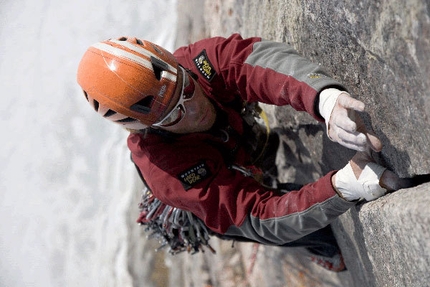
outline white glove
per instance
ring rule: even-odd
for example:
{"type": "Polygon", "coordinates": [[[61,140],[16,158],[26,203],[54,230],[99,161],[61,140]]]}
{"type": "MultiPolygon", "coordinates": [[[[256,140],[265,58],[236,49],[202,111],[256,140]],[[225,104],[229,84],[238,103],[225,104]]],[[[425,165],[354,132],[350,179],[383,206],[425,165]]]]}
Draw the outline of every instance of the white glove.
{"type": "Polygon", "coordinates": [[[356,177],[353,171],[350,162],[342,169],[337,172],[335,176],[335,188],[345,200],[351,201],[363,198],[369,201],[376,199],[384,195],[387,191],[386,189],[381,187],[379,184],[380,179],[386,168],[383,167],[373,162],[369,162],[362,171],[358,179],[356,177]]]}
{"type": "Polygon", "coordinates": [[[325,120],[327,128],[327,134],[331,141],[337,142],[345,147],[359,151],[366,151],[369,147],[376,151],[380,151],[382,149],[382,145],[379,139],[366,131],[364,125],[359,116],[356,116],[355,111],[363,112],[365,107],[364,103],[351,97],[348,93],[334,88],[330,88],[322,91],[319,98],[319,109],[320,113],[325,120]]]}

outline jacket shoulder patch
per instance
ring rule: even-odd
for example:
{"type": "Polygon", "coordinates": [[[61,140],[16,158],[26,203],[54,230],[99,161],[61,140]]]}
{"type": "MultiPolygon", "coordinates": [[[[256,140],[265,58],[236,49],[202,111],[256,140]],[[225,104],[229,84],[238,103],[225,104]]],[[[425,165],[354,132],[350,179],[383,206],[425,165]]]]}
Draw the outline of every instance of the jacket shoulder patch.
{"type": "Polygon", "coordinates": [[[216,73],[216,72],[207,55],[206,50],[203,50],[197,57],[193,59],[194,62],[201,75],[210,82],[215,77],[216,73]]]}
{"type": "Polygon", "coordinates": [[[178,175],[178,178],[181,182],[185,190],[189,190],[190,189],[197,184],[201,182],[205,179],[211,176],[211,174],[210,170],[205,162],[199,162],[199,163],[193,166],[182,172],[178,175]]]}

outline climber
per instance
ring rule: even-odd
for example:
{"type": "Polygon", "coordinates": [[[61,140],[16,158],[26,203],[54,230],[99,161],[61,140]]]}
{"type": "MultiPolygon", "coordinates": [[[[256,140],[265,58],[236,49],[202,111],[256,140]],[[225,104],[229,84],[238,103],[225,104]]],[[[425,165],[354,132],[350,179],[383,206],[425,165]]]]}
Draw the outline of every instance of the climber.
{"type": "Polygon", "coordinates": [[[100,114],[130,131],[127,142],[132,159],[146,185],[160,201],[191,212],[203,221],[208,228],[220,237],[280,246],[304,246],[322,261],[326,268],[335,271],[346,270],[340,252],[329,225],[332,221],[352,207],[360,199],[373,200],[394,189],[395,175],[372,161],[369,150],[380,151],[383,147],[378,138],[366,130],[358,114],[366,108],[362,102],[351,97],[344,86],[324,72],[321,67],[300,56],[287,44],[269,41],[256,37],[243,39],[238,33],[227,38],[217,37],[202,40],[188,46],[179,48],[172,54],[156,44],[133,37],[123,37],[99,42],[89,47],[79,65],[77,79],[90,105],[100,114]],[[326,123],[328,137],[333,141],[358,152],[343,169],[330,172],[316,181],[292,191],[281,190],[275,185],[263,183],[261,179],[262,170],[261,165],[269,151],[271,142],[276,146],[276,136],[265,134],[264,126],[249,119],[259,115],[258,102],[280,106],[291,105],[295,110],[307,112],[317,120],[326,123]]]}

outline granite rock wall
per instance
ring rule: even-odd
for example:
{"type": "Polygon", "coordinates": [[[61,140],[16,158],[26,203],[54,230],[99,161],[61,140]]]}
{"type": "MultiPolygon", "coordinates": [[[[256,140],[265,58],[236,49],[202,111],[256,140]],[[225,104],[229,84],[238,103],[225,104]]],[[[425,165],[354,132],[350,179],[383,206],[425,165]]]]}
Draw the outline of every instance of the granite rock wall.
{"type": "Polygon", "coordinates": [[[285,42],[293,46],[303,55],[322,65],[336,78],[346,85],[353,96],[366,103],[368,114],[363,115],[379,137],[383,140],[384,149],[380,155],[385,164],[401,176],[430,173],[429,125],[430,105],[430,3],[424,0],[398,1],[311,1],[271,1],[245,1],[242,31],[245,36],[260,35],[269,39],[285,42]]]}
{"type": "MultiPolygon", "coordinates": [[[[383,142],[384,146],[382,153],[374,155],[375,159],[403,177],[430,173],[430,119],[430,3],[424,0],[398,1],[292,1],[245,1],[242,30],[246,37],[257,34],[270,39],[282,41],[294,46],[300,53],[325,67],[328,71],[347,86],[352,95],[366,103],[368,113],[362,115],[369,127],[373,129],[383,142]]],[[[430,217],[428,211],[430,185],[426,184],[418,187],[399,191],[373,202],[360,204],[343,216],[333,225],[355,286],[426,286],[430,280],[428,273],[430,262],[430,217]]],[[[304,157],[303,163],[310,162],[315,163],[298,171],[291,172],[292,165],[287,166],[292,178],[312,174],[325,173],[329,170],[341,167],[350,156],[350,152],[328,141],[323,130],[314,121],[287,108],[282,107],[274,109],[278,125],[296,134],[298,138],[292,146],[304,157]]]]}

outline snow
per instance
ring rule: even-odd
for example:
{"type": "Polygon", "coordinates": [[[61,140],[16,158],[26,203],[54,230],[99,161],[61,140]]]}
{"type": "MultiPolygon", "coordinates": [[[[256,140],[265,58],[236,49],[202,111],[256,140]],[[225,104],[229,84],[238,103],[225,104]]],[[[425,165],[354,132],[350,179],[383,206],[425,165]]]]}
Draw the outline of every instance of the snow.
{"type": "Polygon", "coordinates": [[[80,58],[90,44],[104,39],[126,35],[137,36],[154,42],[172,51],[176,19],[176,0],[139,1],[101,0],[52,1],[46,0],[17,0],[13,1],[0,1],[0,83],[1,87],[0,108],[0,131],[3,137],[0,155],[0,245],[0,286],[132,286],[132,276],[127,269],[127,218],[131,199],[136,191],[136,175],[125,144],[126,132],[103,119],[91,110],[76,82],[76,71],[80,58]]]}

